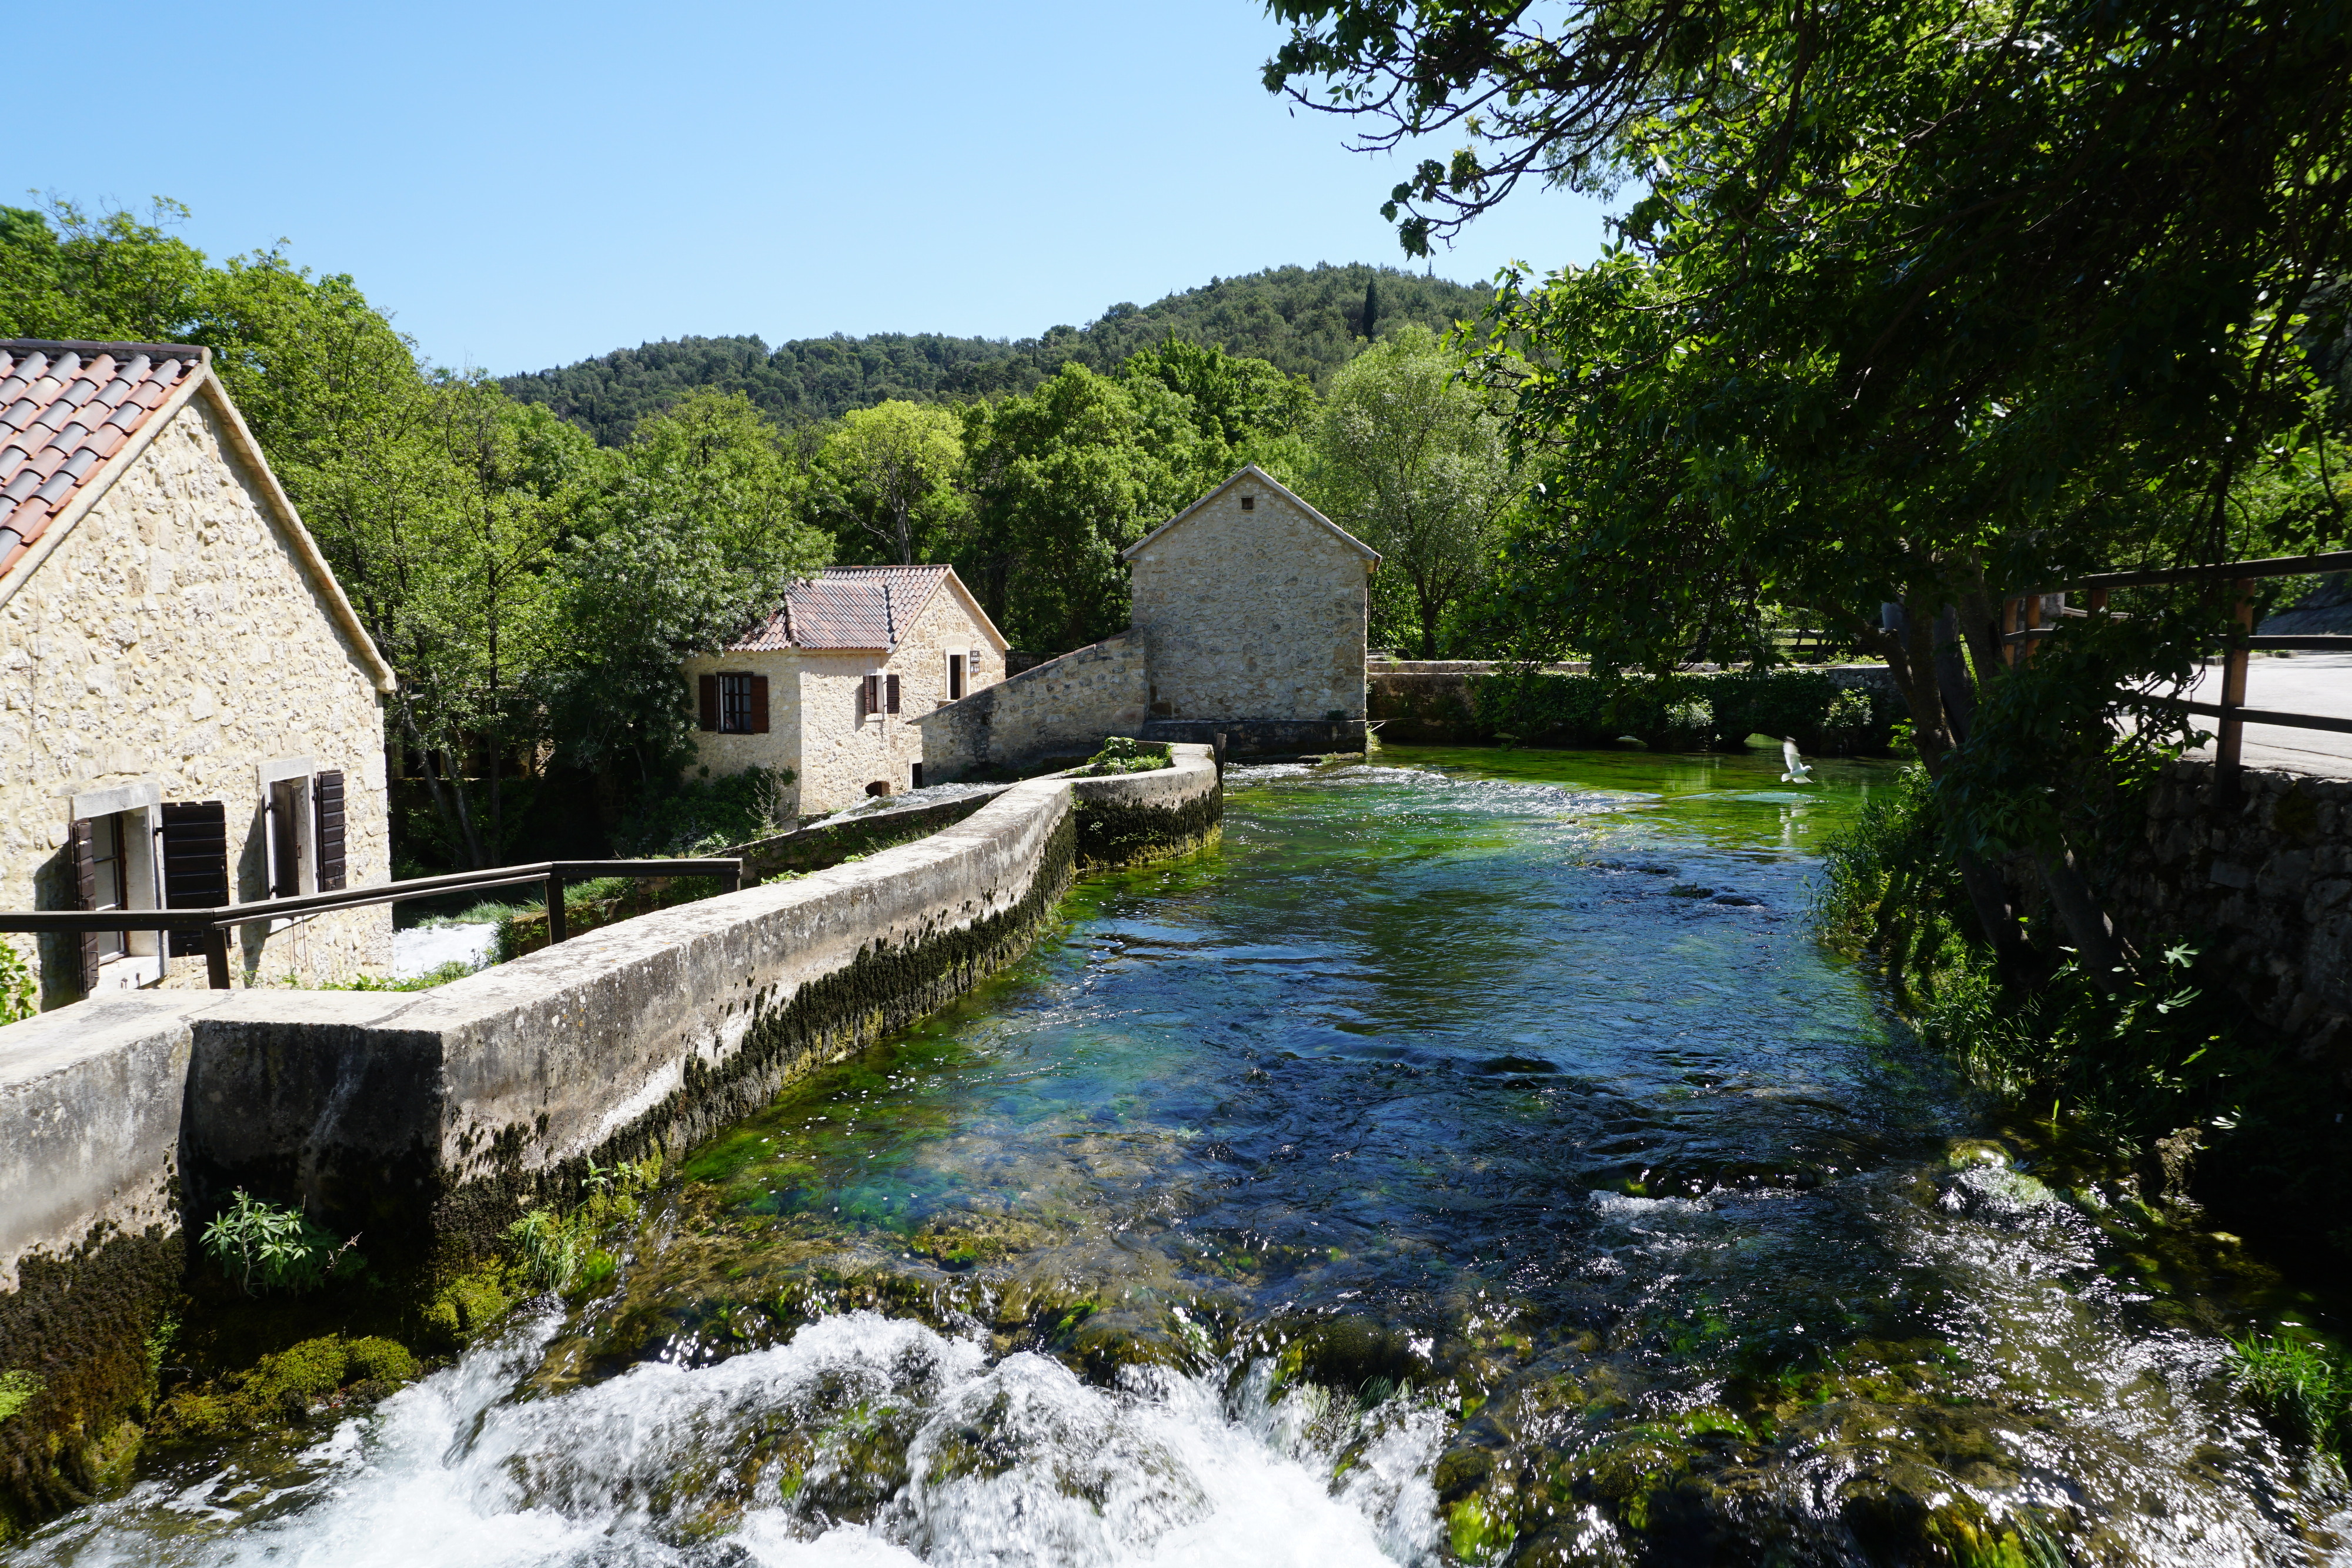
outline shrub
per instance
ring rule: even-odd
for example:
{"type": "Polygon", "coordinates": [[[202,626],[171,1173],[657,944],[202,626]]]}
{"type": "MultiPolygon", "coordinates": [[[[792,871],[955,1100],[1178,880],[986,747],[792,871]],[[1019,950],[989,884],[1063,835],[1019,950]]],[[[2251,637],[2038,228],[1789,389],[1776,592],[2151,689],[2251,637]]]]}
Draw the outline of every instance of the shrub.
{"type": "Polygon", "coordinates": [[[675,789],[642,797],[625,815],[614,835],[617,847],[626,855],[697,854],[787,831],[790,824],[786,807],[795,776],[792,769],[772,770],[755,767],[736,774],[682,781],[675,789]]]}
{"type": "Polygon", "coordinates": [[[30,964],[12,939],[0,936],[0,1026],[33,1017],[37,1010],[37,986],[30,964]]]}
{"type": "Polygon", "coordinates": [[[1795,739],[1801,750],[1817,755],[1883,752],[1902,705],[1892,697],[1864,691],[1843,691],[1830,675],[1817,671],[1776,669],[1728,671],[1656,677],[1545,674],[1499,674],[1471,679],[1472,703],[1475,721],[1500,737],[1533,744],[1601,746],[1630,733],[1656,748],[1739,747],[1754,732],[1795,739]]]}
{"type": "Polygon", "coordinates": [[[1105,776],[1161,769],[1171,765],[1171,753],[1166,744],[1145,742],[1126,737],[1113,736],[1106,738],[1100,749],[1087,764],[1072,771],[1076,776],[1105,776]]]}
{"type": "Polygon", "coordinates": [[[268,1204],[239,1190],[234,1194],[231,1206],[210,1222],[200,1238],[204,1251],[249,1294],[273,1290],[299,1293],[319,1288],[331,1279],[346,1279],[364,1270],[365,1259],[354,1250],[357,1237],[343,1241],[312,1222],[299,1210],[268,1204]]]}

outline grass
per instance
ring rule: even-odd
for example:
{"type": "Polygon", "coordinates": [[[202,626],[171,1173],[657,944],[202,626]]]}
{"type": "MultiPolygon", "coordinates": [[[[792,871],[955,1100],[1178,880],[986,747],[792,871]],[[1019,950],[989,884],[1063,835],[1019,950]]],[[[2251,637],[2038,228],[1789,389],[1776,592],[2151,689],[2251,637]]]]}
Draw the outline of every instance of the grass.
{"type": "Polygon", "coordinates": [[[2342,1460],[2352,1435],[2352,1380],[2339,1356],[2323,1345],[2285,1336],[2249,1334],[2244,1340],[2231,1340],[2233,1378],[2284,1435],[2309,1443],[2342,1460]]]}

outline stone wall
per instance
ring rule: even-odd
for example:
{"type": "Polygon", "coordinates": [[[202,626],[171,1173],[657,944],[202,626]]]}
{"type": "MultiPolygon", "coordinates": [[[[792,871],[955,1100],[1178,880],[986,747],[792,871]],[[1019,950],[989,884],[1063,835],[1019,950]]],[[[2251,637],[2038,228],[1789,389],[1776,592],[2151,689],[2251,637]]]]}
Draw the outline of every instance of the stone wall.
{"type": "Polygon", "coordinates": [[[962,699],[913,717],[921,733],[926,782],[947,781],[982,768],[1019,769],[1049,759],[1091,756],[1108,735],[1139,736],[1143,730],[1150,694],[1143,637],[1130,631],[1046,662],[962,699]]]}
{"type": "Polygon", "coordinates": [[[1366,619],[1371,559],[1356,544],[1265,477],[1249,469],[1131,551],[1133,627],[1146,640],[1150,674],[1150,716],[1156,719],[1206,721],[1262,719],[1300,721],[1352,720],[1365,717],[1366,619]]]}
{"type": "MultiPolygon", "coordinates": [[[[387,881],[389,841],[382,722],[373,673],[274,514],[208,395],[190,399],[59,542],[0,603],[0,908],[73,908],[74,872],[66,845],[74,797],[121,787],[149,788],[164,801],[221,800],[227,807],[233,892],[239,901],[266,897],[266,820],[258,765],[304,756],[345,776],[348,884],[387,881]]],[[[379,907],[310,915],[268,933],[249,925],[232,953],[244,977],[311,984],[383,971],[390,965],[391,910],[379,907]]],[[[37,956],[45,1007],[79,996],[78,938],[1,938],[37,956]]],[[[100,985],[155,983],[152,934],[134,934],[128,960],[107,966],[100,985]]],[[[205,985],[201,959],[173,958],[166,987],[205,985]]]]}
{"type": "Polygon", "coordinates": [[[2352,1086],[2352,781],[2249,769],[2237,800],[2221,797],[2210,761],[2170,764],[2152,794],[2144,841],[2114,865],[2097,868],[2118,925],[2143,950],[2187,939],[2224,966],[2231,988],[2258,1019],[2352,1086]]]}

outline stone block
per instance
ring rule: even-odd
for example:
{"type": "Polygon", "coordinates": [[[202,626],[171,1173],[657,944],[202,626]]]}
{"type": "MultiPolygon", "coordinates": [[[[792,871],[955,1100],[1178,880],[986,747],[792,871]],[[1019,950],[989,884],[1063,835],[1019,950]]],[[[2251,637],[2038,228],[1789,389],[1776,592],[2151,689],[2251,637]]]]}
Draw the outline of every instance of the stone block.
{"type": "MultiPolygon", "coordinates": [[[[2216,858],[2208,869],[2208,880],[2214,885],[2235,889],[2251,889],[2255,883],[2255,875],[2252,870],[2234,862],[2216,858]]],[[[2223,846],[2218,843],[2214,847],[2219,852],[2223,846]]]]}

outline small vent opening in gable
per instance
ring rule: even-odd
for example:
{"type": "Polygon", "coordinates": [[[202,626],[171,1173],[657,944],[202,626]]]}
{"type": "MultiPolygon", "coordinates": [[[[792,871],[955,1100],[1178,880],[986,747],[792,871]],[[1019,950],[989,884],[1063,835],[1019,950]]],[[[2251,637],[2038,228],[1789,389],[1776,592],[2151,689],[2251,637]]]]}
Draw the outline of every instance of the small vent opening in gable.
{"type": "Polygon", "coordinates": [[[1241,508],[1245,512],[1254,510],[1255,497],[1244,494],[1240,500],[1241,508]]]}

